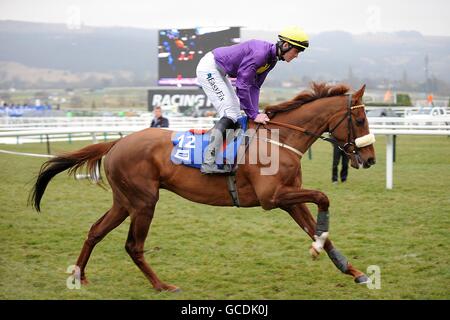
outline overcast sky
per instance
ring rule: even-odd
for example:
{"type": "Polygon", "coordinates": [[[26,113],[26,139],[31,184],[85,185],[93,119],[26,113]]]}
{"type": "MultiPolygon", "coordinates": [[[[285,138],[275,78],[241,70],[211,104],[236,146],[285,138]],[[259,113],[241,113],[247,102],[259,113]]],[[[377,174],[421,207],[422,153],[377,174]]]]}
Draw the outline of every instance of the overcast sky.
{"type": "Polygon", "coordinates": [[[300,25],[309,33],[333,30],[341,30],[358,33],[383,31],[416,30],[426,35],[443,35],[450,36],[450,1],[446,0],[323,0],[316,1],[288,0],[197,0],[88,0],[0,0],[0,20],[16,20],[65,23],[70,27],[75,28],[82,24],[96,26],[127,26],[147,28],[184,28],[200,26],[242,26],[252,29],[277,30],[286,25],[300,25]]]}

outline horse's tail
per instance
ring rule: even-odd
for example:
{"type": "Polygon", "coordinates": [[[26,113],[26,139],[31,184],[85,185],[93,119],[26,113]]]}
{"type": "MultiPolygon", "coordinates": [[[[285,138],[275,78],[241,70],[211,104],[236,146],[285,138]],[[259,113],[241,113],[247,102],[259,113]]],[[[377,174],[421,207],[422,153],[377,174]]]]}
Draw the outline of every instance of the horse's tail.
{"type": "Polygon", "coordinates": [[[41,167],[35,183],[29,195],[28,203],[34,207],[36,211],[40,212],[40,203],[47,186],[51,179],[59,173],[69,169],[69,175],[74,175],[85,165],[89,176],[89,177],[97,183],[99,183],[101,178],[100,173],[101,159],[120,139],[117,140],[103,143],[93,144],[76,151],[60,154],[45,162],[41,167]]]}

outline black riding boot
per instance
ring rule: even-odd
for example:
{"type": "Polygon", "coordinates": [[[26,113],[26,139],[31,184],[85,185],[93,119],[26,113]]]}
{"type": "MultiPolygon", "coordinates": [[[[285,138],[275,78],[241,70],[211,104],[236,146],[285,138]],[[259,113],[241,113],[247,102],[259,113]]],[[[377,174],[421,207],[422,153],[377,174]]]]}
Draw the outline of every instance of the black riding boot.
{"type": "Polygon", "coordinates": [[[219,150],[223,143],[226,131],[226,130],[234,127],[234,123],[231,119],[226,117],[222,117],[215,125],[211,131],[210,136],[209,144],[205,150],[204,159],[203,163],[200,170],[204,174],[224,173],[228,173],[231,171],[231,167],[228,165],[224,165],[224,169],[217,168],[216,159],[216,151],[219,150]]]}

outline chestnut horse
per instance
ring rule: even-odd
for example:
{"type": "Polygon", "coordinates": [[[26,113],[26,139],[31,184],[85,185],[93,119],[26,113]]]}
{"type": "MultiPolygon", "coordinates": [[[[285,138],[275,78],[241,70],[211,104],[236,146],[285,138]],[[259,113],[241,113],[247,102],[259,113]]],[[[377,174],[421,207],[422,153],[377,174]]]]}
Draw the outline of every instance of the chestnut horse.
{"type": "MultiPolygon", "coordinates": [[[[365,86],[353,94],[348,94],[349,88],[344,85],[331,86],[313,83],[312,90],[302,92],[292,100],[266,108],[271,120],[265,127],[270,130],[279,129],[279,169],[275,174],[263,175],[259,172],[264,165],[259,162],[252,164],[246,163],[238,165],[236,175],[236,185],[241,207],[261,207],[265,210],[280,208],[289,213],[295,221],[314,241],[310,251],[314,258],[323,248],[340,271],[353,277],[356,283],[365,283],[370,280],[364,273],[353,267],[328,238],[328,218],[329,198],[321,191],[302,189],[301,163],[298,156],[304,152],[319,138],[334,142],[349,155],[354,168],[367,168],[375,163],[375,152],[371,141],[358,145],[357,141],[369,137],[369,127],[362,102],[365,86]],[[315,203],[318,207],[317,223],[305,203],[315,203]],[[332,139],[320,136],[325,132],[330,132],[332,139]]],[[[130,257],[157,290],[178,291],[177,287],[161,281],[146,261],[144,255],[144,245],[159,197],[159,189],[166,189],[194,202],[217,206],[232,206],[233,202],[227,190],[227,178],[222,175],[202,175],[198,169],[172,163],[170,159],[173,146],[171,139],[173,131],[154,128],[148,128],[114,141],[90,145],[77,151],[61,154],[45,162],[42,166],[30,196],[30,203],[40,212],[40,203],[47,185],[56,174],[69,169],[69,174],[74,174],[85,165],[92,176],[98,178],[101,160],[104,155],[105,172],[113,194],[113,206],[91,227],[76,264],[79,268],[81,283],[86,284],[85,268],[94,246],[129,216],[131,221],[125,248],[130,257]]],[[[256,143],[262,130],[255,130],[256,139],[251,140],[250,145],[256,143]]],[[[256,129],[258,125],[249,120],[248,129],[256,129]]],[[[246,154],[252,148],[246,148],[246,154]]]]}

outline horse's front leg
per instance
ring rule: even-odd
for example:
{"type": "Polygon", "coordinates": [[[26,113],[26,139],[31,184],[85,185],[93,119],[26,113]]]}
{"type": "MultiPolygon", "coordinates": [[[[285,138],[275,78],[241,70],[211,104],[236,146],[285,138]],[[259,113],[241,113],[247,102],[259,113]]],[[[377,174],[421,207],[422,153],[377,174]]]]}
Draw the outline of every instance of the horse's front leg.
{"type": "Polygon", "coordinates": [[[329,201],[327,196],[322,192],[314,190],[298,189],[292,190],[288,189],[278,193],[275,200],[277,205],[290,213],[292,208],[299,204],[310,202],[315,203],[318,207],[317,224],[313,218],[314,228],[310,225],[308,231],[306,225],[301,225],[302,217],[298,217],[296,221],[310,235],[314,241],[311,246],[310,252],[313,258],[317,258],[321,252],[323,250],[329,234],[329,201]]]}
{"type": "MultiPolygon", "coordinates": [[[[319,255],[313,245],[317,243],[317,238],[322,236],[323,244],[320,242],[323,247],[334,264],[340,271],[353,277],[356,283],[366,283],[370,281],[368,277],[362,272],[355,268],[339,250],[334,247],[331,241],[327,238],[323,237],[324,233],[328,236],[328,229],[329,225],[328,218],[328,209],[329,203],[325,194],[318,196],[319,191],[307,190],[300,190],[298,194],[298,201],[296,204],[292,199],[293,194],[287,193],[285,205],[280,207],[289,213],[296,222],[314,241],[310,252],[314,259],[319,255]],[[319,212],[327,212],[326,228],[317,224],[308,208],[305,204],[305,202],[312,202],[317,204],[319,208],[319,212]],[[326,206],[327,211],[320,211],[325,209],[326,206]]],[[[318,214],[318,220],[322,217],[318,214]]]]}

